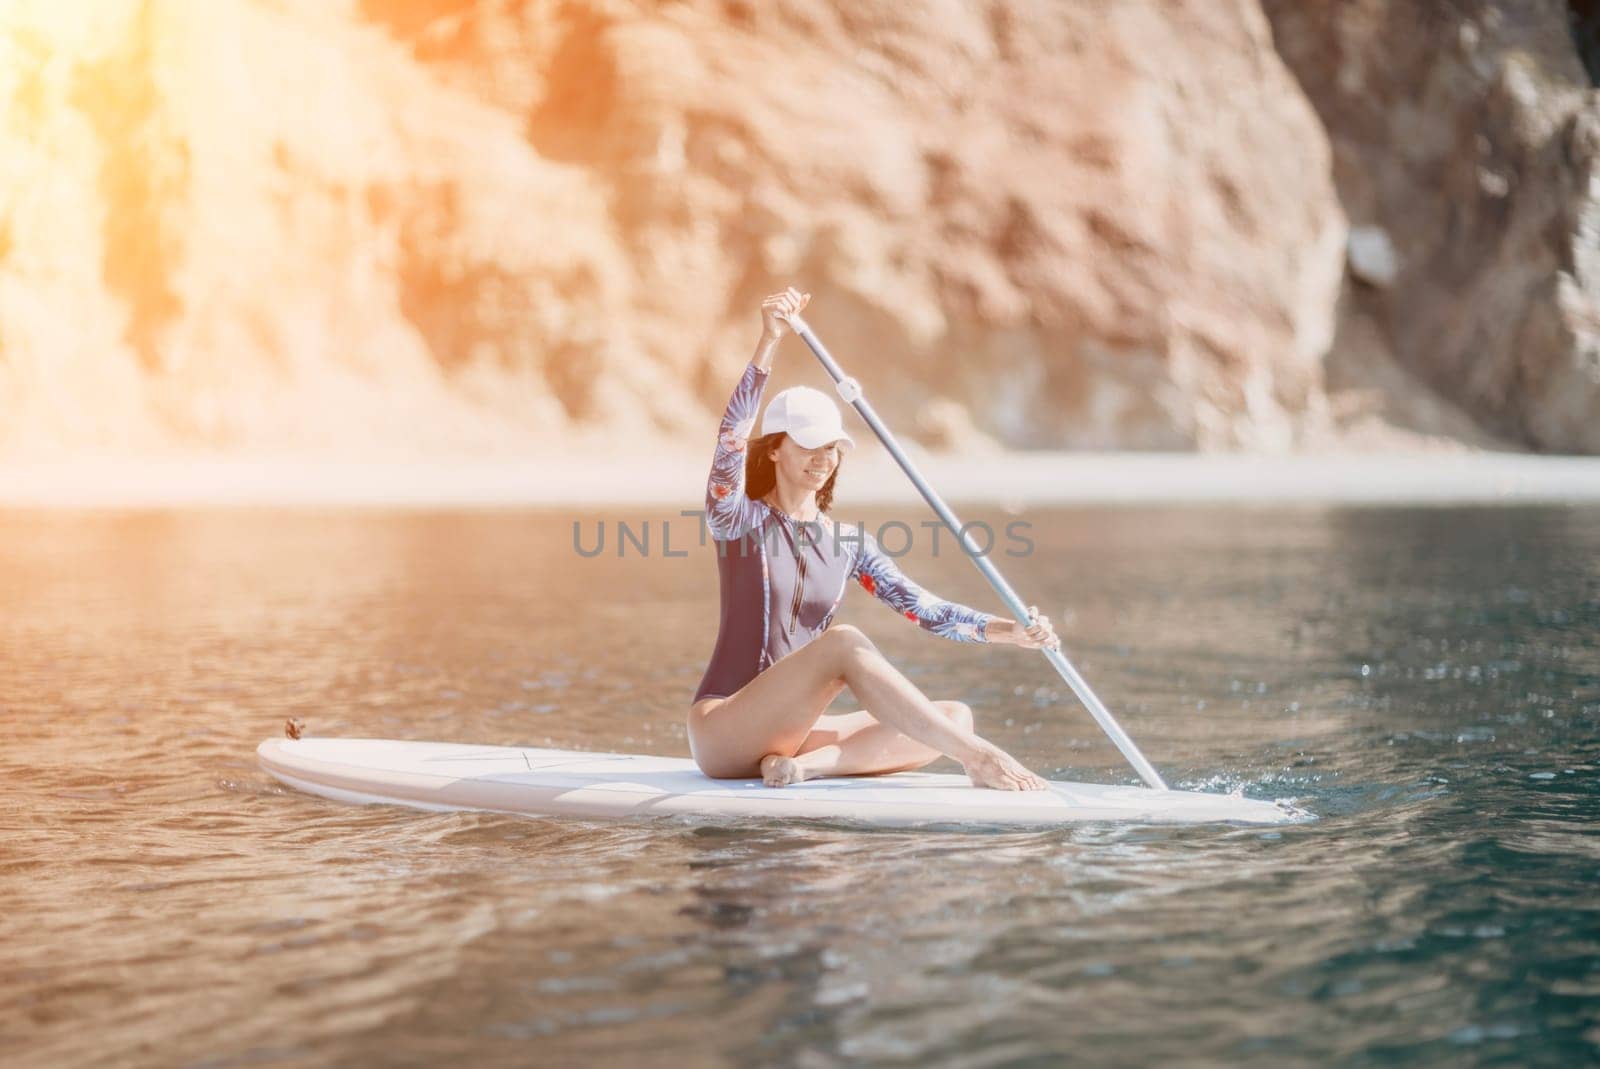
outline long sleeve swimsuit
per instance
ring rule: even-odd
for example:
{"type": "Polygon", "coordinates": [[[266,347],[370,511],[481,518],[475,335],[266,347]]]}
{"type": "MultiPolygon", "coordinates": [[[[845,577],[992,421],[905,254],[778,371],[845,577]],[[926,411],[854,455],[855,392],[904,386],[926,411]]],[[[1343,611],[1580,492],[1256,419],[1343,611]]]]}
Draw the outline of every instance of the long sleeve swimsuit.
{"type": "Polygon", "coordinates": [[[714,652],[693,700],[730,696],[786,654],[807,644],[829,627],[850,579],[928,632],[957,641],[986,642],[990,614],[938,598],[908,579],[864,528],[850,529],[825,518],[800,523],[763,501],[753,501],[745,496],[746,445],[754,425],[768,373],[752,364],[745,369],[722,418],[706,492],[706,525],[717,547],[720,587],[720,624],[714,652]]]}

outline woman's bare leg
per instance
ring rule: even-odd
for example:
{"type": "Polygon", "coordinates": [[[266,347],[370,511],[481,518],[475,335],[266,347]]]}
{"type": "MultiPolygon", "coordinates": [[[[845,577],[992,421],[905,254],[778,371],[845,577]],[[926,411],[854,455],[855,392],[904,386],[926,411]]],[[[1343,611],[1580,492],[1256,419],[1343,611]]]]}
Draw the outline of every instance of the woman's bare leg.
{"type": "Polygon", "coordinates": [[[874,718],[909,738],[962,763],[975,785],[1004,789],[1043,789],[1044,782],[999,748],[951,721],[884,657],[859,629],[838,625],[764,671],[733,696],[721,701],[708,700],[697,705],[689,717],[689,741],[696,760],[707,775],[739,779],[757,774],[763,757],[773,754],[790,758],[799,753],[813,726],[842,687],[848,686],[874,718]]]}
{"type": "MultiPolygon", "coordinates": [[[[761,767],[764,781],[770,786],[780,786],[820,777],[875,775],[912,770],[926,766],[942,756],[940,752],[901,733],[864,710],[853,713],[822,717],[793,758],[772,753],[763,759],[761,767]]],[[[959,701],[939,700],[932,703],[951,723],[969,734],[972,730],[973,715],[969,706],[959,701]]]]}

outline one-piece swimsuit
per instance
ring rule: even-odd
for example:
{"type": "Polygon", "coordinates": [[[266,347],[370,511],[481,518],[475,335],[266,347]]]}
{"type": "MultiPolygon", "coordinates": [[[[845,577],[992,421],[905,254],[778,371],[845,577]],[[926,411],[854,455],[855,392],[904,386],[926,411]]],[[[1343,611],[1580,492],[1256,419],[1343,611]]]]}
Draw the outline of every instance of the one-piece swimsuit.
{"type": "Polygon", "coordinates": [[[768,375],[752,363],[745,370],[723,414],[706,490],[705,521],[717,550],[720,586],[720,624],[714,652],[693,699],[730,696],[779,659],[813,640],[828,628],[851,580],[927,631],[959,642],[986,642],[990,614],[937,597],[907,578],[866,529],[836,523],[824,515],[813,521],[798,521],[766,502],[745,497],[746,450],[768,375]]]}

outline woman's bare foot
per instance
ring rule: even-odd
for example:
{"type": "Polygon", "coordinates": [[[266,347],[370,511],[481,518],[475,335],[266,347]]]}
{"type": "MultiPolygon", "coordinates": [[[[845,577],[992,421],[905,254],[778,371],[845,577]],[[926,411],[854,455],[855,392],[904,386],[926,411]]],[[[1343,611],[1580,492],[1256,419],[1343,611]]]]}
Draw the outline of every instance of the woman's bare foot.
{"type": "Polygon", "coordinates": [[[804,770],[797,759],[779,754],[770,754],[761,759],[760,770],[764,784],[768,787],[781,787],[804,781],[806,777],[804,770]]]}
{"type": "Polygon", "coordinates": [[[975,787],[1001,790],[1030,791],[1048,789],[1046,781],[1026,768],[1013,757],[996,747],[987,744],[975,757],[963,762],[963,767],[975,787]]]}

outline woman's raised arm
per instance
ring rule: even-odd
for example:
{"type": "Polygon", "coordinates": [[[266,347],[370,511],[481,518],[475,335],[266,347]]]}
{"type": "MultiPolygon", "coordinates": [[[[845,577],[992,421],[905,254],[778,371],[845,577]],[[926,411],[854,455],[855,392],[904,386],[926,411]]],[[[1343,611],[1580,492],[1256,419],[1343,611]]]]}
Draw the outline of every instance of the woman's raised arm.
{"type": "Polygon", "coordinates": [[[706,524],[713,537],[723,541],[739,538],[759,521],[759,512],[745,495],[745,466],[747,445],[759,410],[760,400],[777,345],[789,329],[784,317],[798,312],[809,302],[809,295],[791,289],[765,298],[762,304],[763,332],[754,354],[730,398],[722,418],[706,490],[706,524]]]}
{"type": "Polygon", "coordinates": [[[745,495],[745,465],[748,440],[759,409],[760,398],[767,378],[767,371],[752,362],[745,370],[730,398],[720,423],[717,443],[710,470],[705,497],[705,520],[712,537],[721,540],[736,540],[752,527],[757,520],[756,507],[745,495]]]}

